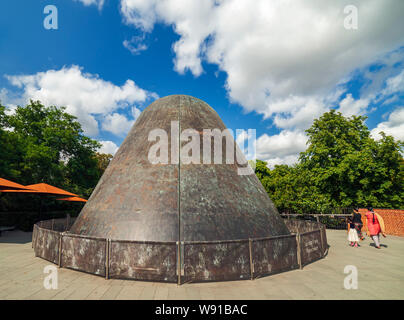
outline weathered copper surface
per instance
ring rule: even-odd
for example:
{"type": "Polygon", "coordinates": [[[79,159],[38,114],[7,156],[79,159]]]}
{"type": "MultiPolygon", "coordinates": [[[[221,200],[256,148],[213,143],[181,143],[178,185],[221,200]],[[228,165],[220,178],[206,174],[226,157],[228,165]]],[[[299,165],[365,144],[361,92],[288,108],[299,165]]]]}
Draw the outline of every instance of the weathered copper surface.
{"type": "Polygon", "coordinates": [[[228,141],[235,151],[232,159],[226,159],[226,139],[221,146],[221,163],[214,163],[214,137],[210,137],[211,164],[204,163],[204,143],[206,129],[223,131],[227,128],[213,109],[202,101],[189,96],[176,95],[159,99],[143,111],[108,167],[76,221],[67,233],[61,233],[70,227],[70,221],[52,220],[38,223],[33,236],[36,254],[62,266],[112,278],[164,281],[170,282],[211,281],[249,279],[259,276],[296,268],[299,254],[304,265],[324,255],[323,232],[320,224],[303,221],[289,221],[285,224],[255,174],[240,175],[238,170],[246,162],[244,157],[238,159],[242,164],[237,163],[236,154],[240,151],[232,138],[228,141]],[[148,139],[150,131],[155,129],[165,130],[168,139],[169,163],[153,164],[148,158],[150,149],[156,142],[148,139]],[[185,153],[189,140],[181,133],[192,128],[199,141],[199,163],[187,163],[185,153]],[[302,233],[299,247],[297,241],[298,237],[290,232],[302,233]],[[180,124],[177,131],[172,126],[172,122],[180,124]]]}
{"type": "Polygon", "coordinates": [[[305,265],[319,259],[323,256],[323,250],[322,248],[320,231],[318,230],[307,232],[300,235],[301,243],[301,257],[302,265],[305,265]]]}
{"type": "MultiPolygon", "coordinates": [[[[244,239],[289,234],[288,230],[285,226],[276,209],[262,185],[254,173],[250,175],[239,175],[237,170],[240,166],[234,157],[233,164],[226,164],[226,140],[222,142],[222,164],[182,164],[180,168],[180,201],[181,241],[204,241],[238,239],[244,239]]],[[[226,127],[217,114],[210,106],[200,100],[187,96],[182,96],[180,105],[181,131],[191,128],[201,132],[205,129],[219,128],[222,132],[226,127]]],[[[203,145],[201,142],[200,148],[201,160],[203,156],[203,145]]],[[[213,142],[212,138],[211,143],[211,154],[214,155],[213,142]]]]}
{"type": "Polygon", "coordinates": [[[242,241],[211,243],[198,243],[184,244],[184,256],[183,258],[184,270],[183,282],[196,281],[212,281],[233,280],[250,279],[251,274],[250,269],[249,242],[247,239],[242,241]]]}
{"type": "Polygon", "coordinates": [[[94,274],[105,276],[106,244],[106,239],[95,239],[78,237],[70,235],[64,235],[62,238],[62,245],[61,266],[94,274]]]}
{"type": "MultiPolygon", "coordinates": [[[[62,267],[70,268],[112,278],[161,281],[182,283],[189,282],[250,279],[260,276],[297,268],[297,256],[301,255],[302,265],[312,262],[324,256],[326,246],[325,230],[324,225],[318,223],[306,221],[288,221],[288,225],[294,226],[299,235],[295,234],[254,239],[201,242],[165,242],[108,240],[104,238],[95,238],[87,236],[75,235],[59,231],[49,230],[56,225],[55,221],[49,220],[41,222],[34,226],[33,239],[33,245],[36,255],[58,264],[62,267]],[[300,234],[300,247],[296,246],[300,234]]],[[[59,226],[68,225],[69,220],[58,219],[59,226]]]]}
{"type": "Polygon", "coordinates": [[[285,224],[288,228],[290,232],[295,233],[302,233],[319,229],[321,224],[320,224],[316,222],[303,220],[293,219],[285,219],[284,222],[285,224]]]}
{"type": "MultiPolygon", "coordinates": [[[[77,234],[123,240],[158,241],[206,241],[244,239],[289,234],[288,230],[255,174],[247,175],[237,175],[238,164],[202,164],[186,164],[182,163],[156,164],[149,163],[148,155],[150,148],[157,141],[148,141],[149,132],[154,129],[163,129],[168,133],[169,151],[173,147],[174,153],[180,152],[175,147],[180,138],[180,132],[189,128],[197,130],[200,134],[201,148],[200,157],[203,158],[203,129],[225,129],[225,126],[215,111],[201,100],[186,95],[174,95],[157,100],[144,110],[120,147],[70,231],[77,234]],[[171,146],[171,121],[179,121],[180,131],[173,134],[173,146],[171,146]]],[[[225,156],[226,143],[223,143],[223,159],[225,156]]],[[[188,142],[182,140],[182,147],[188,142]]]]}
{"type": "MultiPolygon", "coordinates": [[[[161,128],[170,134],[171,126],[171,121],[178,121],[180,96],[172,96],[165,99],[158,100],[152,104],[141,114],[109,165],[70,231],[78,234],[103,237],[122,240],[141,240],[174,241],[178,238],[178,164],[151,164],[148,159],[148,152],[151,146],[157,142],[148,141],[149,131],[155,128],[161,128]]],[[[169,139],[169,149],[172,141],[169,139]]]]}
{"type": "Polygon", "coordinates": [[[272,274],[298,267],[297,254],[297,244],[295,235],[291,235],[287,236],[274,238],[253,240],[252,244],[253,260],[253,271],[254,277],[264,275],[272,274]]]}
{"type": "Polygon", "coordinates": [[[176,267],[177,269],[177,248],[176,243],[165,243],[153,242],[155,243],[146,242],[112,241],[110,249],[109,266],[109,278],[148,280],[172,282],[177,282],[176,267]]]}
{"type": "Polygon", "coordinates": [[[34,251],[36,256],[39,256],[45,259],[54,263],[58,263],[59,248],[59,244],[60,232],[50,230],[39,228],[38,227],[36,231],[34,251]]]}

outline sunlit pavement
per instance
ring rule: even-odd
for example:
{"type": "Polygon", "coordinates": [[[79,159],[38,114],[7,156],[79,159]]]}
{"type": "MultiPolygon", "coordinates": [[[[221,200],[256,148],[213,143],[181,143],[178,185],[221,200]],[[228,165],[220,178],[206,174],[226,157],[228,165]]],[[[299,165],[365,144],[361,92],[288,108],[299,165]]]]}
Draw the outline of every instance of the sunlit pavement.
{"type": "Polygon", "coordinates": [[[58,269],[58,289],[45,289],[43,283],[46,276],[44,268],[51,263],[35,256],[31,244],[31,234],[18,231],[4,232],[0,238],[0,299],[404,299],[404,238],[393,236],[381,239],[384,246],[379,250],[372,246],[369,238],[362,242],[359,248],[348,247],[346,231],[327,230],[328,243],[330,247],[327,257],[304,267],[303,270],[296,270],[253,280],[185,284],[181,286],[169,283],[159,283],[124,280],[105,280],[104,278],[64,268],[58,269]],[[358,289],[344,289],[344,278],[353,275],[351,271],[345,275],[344,269],[347,265],[356,266],[358,273],[358,289]]]}

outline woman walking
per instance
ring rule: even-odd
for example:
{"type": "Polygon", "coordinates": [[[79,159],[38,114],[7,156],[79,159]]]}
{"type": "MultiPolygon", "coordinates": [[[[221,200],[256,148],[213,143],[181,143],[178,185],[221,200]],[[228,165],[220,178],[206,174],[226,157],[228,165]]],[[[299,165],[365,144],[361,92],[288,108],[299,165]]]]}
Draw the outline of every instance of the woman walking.
{"type": "Polygon", "coordinates": [[[358,236],[361,241],[364,240],[364,236],[362,234],[362,229],[363,225],[362,218],[361,214],[359,212],[359,208],[355,206],[352,218],[352,222],[354,223],[354,226],[358,234],[358,236]]]}
{"type": "Polygon", "coordinates": [[[348,240],[350,244],[350,246],[354,247],[358,247],[358,245],[359,239],[357,229],[356,231],[355,227],[352,216],[351,218],[350,216],[348,219],[348,240]]]}
{"type": "Polygon", "coordinates": [[[367,212],[365,216],[367,221],[366,220],[367,230],[368,228],[367,234],[373,239],[376,248],[380,249],[380,232],[385,238],[385,228],[383,218],[378,214],[374,212],[373,208],[369,207],[367,212]]]}

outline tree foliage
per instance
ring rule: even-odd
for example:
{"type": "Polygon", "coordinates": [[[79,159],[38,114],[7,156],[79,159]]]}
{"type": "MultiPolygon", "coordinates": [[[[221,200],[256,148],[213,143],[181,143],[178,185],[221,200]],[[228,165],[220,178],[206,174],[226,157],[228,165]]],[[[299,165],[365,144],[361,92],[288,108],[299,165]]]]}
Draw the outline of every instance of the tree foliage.
{"type": "Polygon", "coordinates": [[[331,110],[315,120],[310,128],[306,132],[308,136],[308,148],[300,154],[298,163],[293,166],[279,165],[270,170],[263,161],[257,161],[256,174],[272,199],[280,210],[288,209],[297,212],[323,212],[335,207],[366,206],[393,208],[402,208],[404,203],[404,177],[403,162],[401,153],[403,145],[402,141],[395,141],[393,137],[381,133],[382,137],[378,142],[370,136],[370,132],[364,122],[367,117],[360,116],[344,117],[341,113],[331,110]]]}
{"type": "Polygon", "coordinates": [[[38,101],[31,101],[26,107],[17,107],[12,114],[5,114],[5,107],[0,105],[0,177],[12,180],[22,184],[47,183],[67,190],[85,197],[89,196],[109,162],[112,156],[95,153],[101,145],[97,142],[84,135],[80,124],[75,117],[65,112],[65,107],[58,108],[54,106],[46,107],[38,101]]]}

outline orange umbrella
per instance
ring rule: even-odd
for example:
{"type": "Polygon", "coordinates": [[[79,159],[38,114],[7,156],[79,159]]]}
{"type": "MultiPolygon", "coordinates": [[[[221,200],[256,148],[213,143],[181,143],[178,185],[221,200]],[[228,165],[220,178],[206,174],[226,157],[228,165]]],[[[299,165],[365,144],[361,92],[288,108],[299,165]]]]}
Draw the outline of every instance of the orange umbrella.
{"type": "Polygon", "coordinates": [[[29,188],[17,183],[1,178],[0,179],[0,191],[11,189],[12,190],[30,190],[29,188]]]}
{"type": "Polygon", "coordinates": [[[55,200],[64,201],[80,202],[87,202],[87,200],[79,197],[69,197],[65,198],[59,198],[55,200]]]}
{"type": "Polygon", "coordinates": [[[25,193],[36,193],[43,194],[56,195],[69,196],[78,197],[78,195],[69,192],[59,188],[50,185],[45,183],[41,183],[37,184],[28,185],[24,188],[28,190],[16,190],[10,189],[2,190],[2,192],[6,192],[25,193]]]}
{"type": "Polygon", "coordinates": [[[30,190],[17,190],[9,189],[3,190],[0,192],[19,193],[25,193],[38,194],[41,196],[40,198],[40,202],[39,215],[38,219],[40,219],[42,210],[42,198],[45,195],[58,195],[67,196],[78,197],[77,195],[56,187],[50,185],[45,183],[40,183],[38,184],[34,184],[26,186],[30,190]]]}

